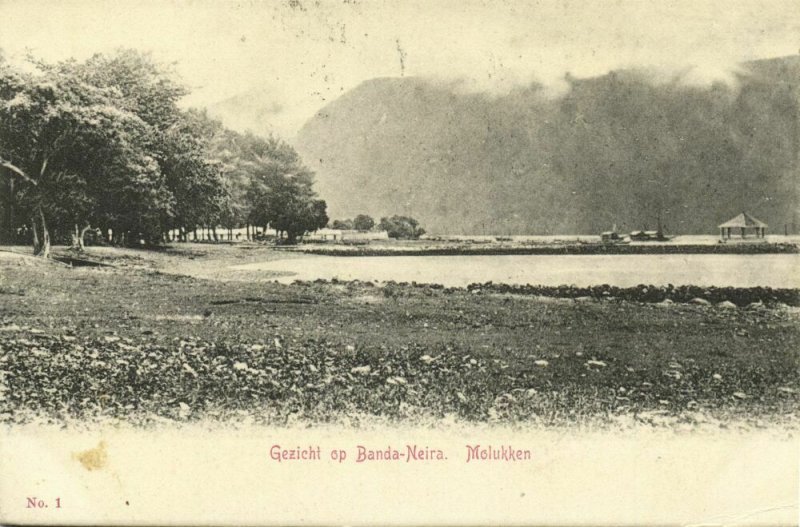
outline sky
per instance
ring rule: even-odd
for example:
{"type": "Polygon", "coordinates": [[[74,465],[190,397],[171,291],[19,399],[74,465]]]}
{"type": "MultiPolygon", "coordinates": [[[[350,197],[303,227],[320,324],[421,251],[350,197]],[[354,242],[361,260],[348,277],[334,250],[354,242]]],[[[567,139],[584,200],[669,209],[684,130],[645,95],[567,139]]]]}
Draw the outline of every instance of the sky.
{"type": "Polygon", "coordinates": [[[680,73],[685,82],[704,84],[716,79],[729,80],[743,60],[790,55],[800,53],[800,11],[795,0],[743,1],[599,1],[361,0],[315,1],[149,0],[0,0],[0,47],[12,61],[29,51],[44,60],[80,59],[122,47],[150,51],[157,60],[172,64],[192,92],[183,103],[187,106],[209,106],[236,96],[246,115],[227,124],[240,129],[250,125],[248,103],[270,101],[260,119],[268,119],[274,132],[289,139],[323,106],[367,79],[381,77],[421,76],[455,85],[455,89],[500,94],[535,81],[543,83],[548,93],[557,94],[564,89],[564,74],[587,77],[626,67],[646,67],[667,77],[680,73]]]}

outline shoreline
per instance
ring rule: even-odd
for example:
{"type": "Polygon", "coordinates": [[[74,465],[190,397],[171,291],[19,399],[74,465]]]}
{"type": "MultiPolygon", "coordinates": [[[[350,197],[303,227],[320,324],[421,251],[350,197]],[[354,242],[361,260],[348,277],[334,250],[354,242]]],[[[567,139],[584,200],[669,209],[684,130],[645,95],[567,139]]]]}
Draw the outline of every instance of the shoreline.
{"type": "Polygon", "coordinates": [[[576,244],[544,246],[467,246],[463,245],[451,246],[424,246],[420,247],[406,246],[342,246],[300,245],[295,247],[290,251],[308,254],[349,257],[384,256],[459,256],[488,255],[650,255],[673,254],[734,254],[738,255],[763,254],[800,254],[800,247],[792,243],[765,244],[721,244],[713,245],[693,244],[679,245],[657,244],[652,245],[576,244]]]}

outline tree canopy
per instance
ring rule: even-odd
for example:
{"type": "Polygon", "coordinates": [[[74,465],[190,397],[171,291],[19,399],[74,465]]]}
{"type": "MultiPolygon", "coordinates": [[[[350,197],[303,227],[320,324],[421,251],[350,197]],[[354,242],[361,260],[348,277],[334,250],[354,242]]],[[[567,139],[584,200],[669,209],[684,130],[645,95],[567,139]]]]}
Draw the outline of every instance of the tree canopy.
{"type": "Polygon", "coordinates": [[[375,225],[375,221],[370,215],[360,214],[355,217],[353,221],[353,225],[356,230],[363,231],[370,231],[375,225]]]}
{"type": "Polygon", "coordinates": [[[327,224],[326,207],[313,190],[314,174],[306,168],[293,148],[277,138],[262,138],[229,130],[200,110],[182,110],[177,103],[189,92],[170,69],[155,62],[149,55],[126,49],[108,55],[96,55],[83,62],[69,61],[50,64],[30,58],[24,68],[0,59],[0,182],[10,191],[2,204],[11,210],[5,217],[6,234],[27,231],[36,255],[48,255],[51,235],[61,237],[93,226],[109,237],[108,242],[125,244],[158,243],[177,230],[183,240],[187,231],[220,225],[230,229],[247,223],[275,229],[292,241],[306,232],[327,224]]]}
{"type": "Polygon", "coordinates": [[[385,230],[390,238],[409,239],[416,239],[425,233],[424,229],[420,227],[416,219],[407,216],[393,215],[395,216],[381,218],[378,228],[381,230],[385,230]]]}

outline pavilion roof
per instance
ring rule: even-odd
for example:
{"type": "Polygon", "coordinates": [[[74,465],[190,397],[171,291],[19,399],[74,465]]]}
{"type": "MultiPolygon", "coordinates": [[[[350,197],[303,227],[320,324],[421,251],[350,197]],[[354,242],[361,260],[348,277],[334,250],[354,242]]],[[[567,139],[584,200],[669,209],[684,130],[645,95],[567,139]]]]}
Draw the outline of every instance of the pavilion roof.
{"type": "Polygon", "coordinates": [[[728,221],[719,225],[719,228],[766,228],[767,224],[757,219],[745,212],[743,212],[728,221]]]}

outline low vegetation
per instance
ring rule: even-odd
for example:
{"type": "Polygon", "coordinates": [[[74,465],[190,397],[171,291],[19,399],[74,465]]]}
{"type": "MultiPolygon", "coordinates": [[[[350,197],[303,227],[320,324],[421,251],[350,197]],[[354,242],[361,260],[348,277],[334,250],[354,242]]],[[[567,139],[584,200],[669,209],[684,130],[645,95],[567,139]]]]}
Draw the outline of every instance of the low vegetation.
{"type": "Polygon", "coordinates": [[[561,425],[610,424],[625,420],[656,425],[731,426],[736,423],[796,425],[800,407],[800,330],[796,312],[789,308],[722,309],[715,306],[647,304],[621,298],[551,299],[483,286],[465,289],[403,284],[312,282],[283,285],[268,282],[207,280],[154,272],[153,265],[166,269],[165,261],[188,258],[161,253],[156,257],[142,251],[141,260],[107,260],[113,267],[69,267],[55,263],[20,265],[23,260],[0,260],[0,421],[13,423],[44,419],[59,422],[112,417],[135,423],[203,419],[280,423],[357,422],[364,417],[400,421],[423,418],[561,425]]]}

